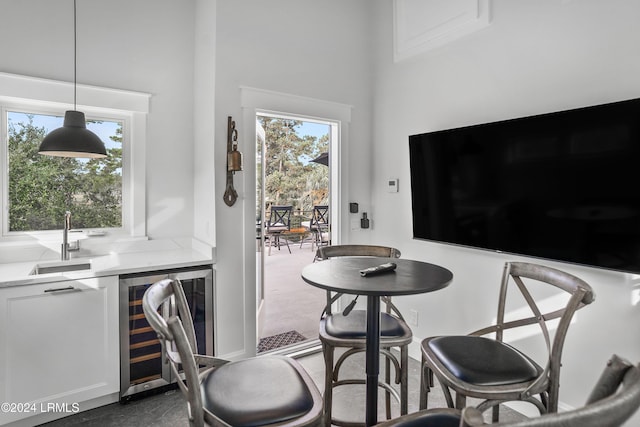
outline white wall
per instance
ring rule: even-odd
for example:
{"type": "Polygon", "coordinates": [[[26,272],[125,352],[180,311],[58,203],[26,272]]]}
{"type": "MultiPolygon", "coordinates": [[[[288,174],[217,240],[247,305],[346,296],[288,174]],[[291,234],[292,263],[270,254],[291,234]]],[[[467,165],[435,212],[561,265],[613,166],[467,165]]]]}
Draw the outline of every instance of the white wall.
{"type": "MultiPolygon", "coordinates": [[[[77,12],[78,34],[77,83],[143,92],[152,94],[148,119],[146,168],[147,172],[147,234],[152,238],[175,237],[190,237],[193,232],[193,168],[194,141],[193,122],[194,48],[194,1],[148,0],[125,1],[82,0],[78,2],[77,12]]],[[[27,1],[1,0],[0,8],[0,71],[4,72],[64,81],[73,81],[73,0],[33,0],[27,1]]]]}
{"type": "MultiPolygon", "coordinates": [[[[494,314],[501,271],[504,261],[524,258],[412,240],[411,204],[408,147],[408,135],[607,102],[640,97],[640,58],[638,54],[640,3],[634,0],[529,1],[493,0],[491,26],[402,62],[393,63],[393,4],[386,0],[376,0],[372,26],[376,28],[374,42],[375,95],[374,99],[373,138],[372,216],[377,223],[371,239],[401,248],[403,256],[441,264],[454,271],[454,281],[448,289],[430,295],[402,298],[399,303],[403,310],[419,310],[419,326],[413,328],[417,338],[446,333],[465,333],[489,322],[494,314]],[[383,187],[388,176],[400,178],[400,193],[387,193],[383,187]]],[[[561,401],[567,406],[581,406],[609,356],[615,352],[637,363],[640,359],[640,305],[635,299],[640,291],[636,276],[552,262],[544,262],[580,276],[592,285],[597,295],[596,302],[579,313],[570,330],[565,350],[560,393],[561,401]]]]}
{"type": "MultiPolygon", "coordinates": [[[[217,298],[223,302],[217,313],[219,354],[243,356],[255,352],[255,324],[251,324],[255,290],[255,187],[250,170],[255,162],[255,135],[247,134],[244,129],[251,128],[250,123],[244,123],[241,108],[241,86],[353,106],[349,127],[349,146],[343,149],[345,160],[342,192],[352,200],[369,205],[370,127],[371,92],[368,47],[369,2],[365,0],[330,0],[321,2],[310,0],[235,0],[217,2],[216,41],[216,129],[215,148],[217,279],[217,298]],[[225,163],[227,116],[233,116],[239,130],[238,147],[244,155],[245,171],[234,174],[234,183],[240,197],[234,206],[228,207],[222,201],[225,185],[225,163]]],[[[293,113],[297,111],[279,111],[293,113]]]]}
{"type": "Polygon", "coordinates": [[[193,236],[211,246],[215,247],[216,242],[215,225],[215,206],[217,199],[215,192],[215,156],[214,152],[215,142],[215,66],[216,0],[195,0],[196,5],[195,20],[194,86],[193,90],[194,102],[194,183],[193,187],[194,199],[193,212],[194,222],[193,236]]]}

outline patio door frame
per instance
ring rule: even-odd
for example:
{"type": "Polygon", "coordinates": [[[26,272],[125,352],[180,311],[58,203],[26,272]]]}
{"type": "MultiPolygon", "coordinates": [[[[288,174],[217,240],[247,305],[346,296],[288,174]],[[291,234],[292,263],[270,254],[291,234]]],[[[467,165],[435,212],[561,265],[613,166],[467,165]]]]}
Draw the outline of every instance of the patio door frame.
{"type": "MultiPolygon", "coordinates": [[[[338,216],[338,211],[333,209],[334,203],[338,203],[338,198],[335,194],[339,191],[337,187],[338,180],[333,175],[333,167],[336,156],[332,155],[334,149],[339,148],[340,123],[312,117],[288,114],[282,114],[258,110],[256,114],[256,121],[259,116],[285,120],[295,120],[303,122],[312,122],[328,126],[329,130],[329,164],[327,165],[329,172],[329,212],[330,216],[329,220],[333,231],[334,224],[336,224],[338,231],[340,222],[338,216]]],[[[256,189],[256,203],[260,203],[262,219],[261,224],[262,229],[260,234],[261,238],[259,244],[262,249],[257,256],[256,265],[257,270],[256,274],[257,298],[257,334],[260,335],[260,326],[264,320],[262,315],[264,306],[265,292],[265,252],[264,241],[265,237],[264,228],[265,202],[264,191],[266,163],[266,159],[263,154],[260,159],[256,159],[256,167],[260,161],[262,174],[261,180],[263,188],[260,191],[259,195],[256,189]]],[[[261,152],[265,152],[265,142],[263,133],[257,129],[256,138],[261,137],[263,146],[261,152]]]]}
{"type": "Polygon", "coordinates": [[[344,211],[343,206],[347,206],[346,192],[342,191],[343,183],[348,182],[347,172],[343,171],[342,164],[347,164],[348,131],[351,118],[352,106],[321,100],[241,86],[240,90],[243,124],[243,133],[253,140],[252,149],[244,149],[245,165],[252,165],[244,168],[246,203],[244,203],[244,241],[245,327],[245,349],[256,348],[258,340],[258,315],[263,297],[261,286],[263,285],[262,275],[258,278],[258,270],[263,273],[264,267],[263,257],[257,258],[255,218],[257,201],[256,182],[256,152],[255,147],[256,129],[256,115],[265,115],[326,123],[330,125],[331,133],[330,150],[330,196],[332,235],[332,243],[340,243],[344,228],[342,224],[348,224],[348,213],[344,211]]]}

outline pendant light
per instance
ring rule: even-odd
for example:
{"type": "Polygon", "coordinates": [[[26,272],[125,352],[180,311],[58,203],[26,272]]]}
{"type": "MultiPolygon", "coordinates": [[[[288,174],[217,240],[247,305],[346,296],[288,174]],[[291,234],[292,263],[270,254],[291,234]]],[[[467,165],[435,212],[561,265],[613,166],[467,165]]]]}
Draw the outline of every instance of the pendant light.
{"type": "Polygon", "coordinates": [[[76,0],[74,0],[74,110],[70,110],[65,112],[63,127],[55,129],[47,134],[42,141],[39,148],[39,154],[61,157],[90,158],[103,158],[107,156],[105,145],[97,135],[86,128],[85,113],[76,110],[77,92],[77,82],[76,78],[77,70],[77,35],[76,12],[76,0]]]}

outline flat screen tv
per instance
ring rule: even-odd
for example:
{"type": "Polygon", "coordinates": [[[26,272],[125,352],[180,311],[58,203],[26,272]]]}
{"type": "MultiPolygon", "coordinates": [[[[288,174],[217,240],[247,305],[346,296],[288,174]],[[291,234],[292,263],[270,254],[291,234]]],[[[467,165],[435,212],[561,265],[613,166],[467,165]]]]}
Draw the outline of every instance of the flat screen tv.
{"type": "Polygon", "coordinates": [[[602,105],[409,136],[413,231],[414,238],[562,261],[621,271],[640,272],[640,98],[602,105]]]}

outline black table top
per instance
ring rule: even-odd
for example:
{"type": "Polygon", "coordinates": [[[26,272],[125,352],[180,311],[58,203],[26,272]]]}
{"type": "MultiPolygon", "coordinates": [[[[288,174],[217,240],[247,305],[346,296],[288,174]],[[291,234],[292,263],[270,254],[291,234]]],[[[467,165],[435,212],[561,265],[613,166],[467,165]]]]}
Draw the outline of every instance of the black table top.
{"type": "Polygon", "coordinates": [[[342,257],[333,258],[308,265],[302,270],[302,277],[304,281],[312,285],[323,289],[351,294],[388,296],[417,294],[431,292],[447,287],[453,278],[452,272],[440,266],[415,260],[371,257],[342,257]],[[360,276],[360,270],[390,262],[397,263],[396,271],[365,277],[360,276]]]}

